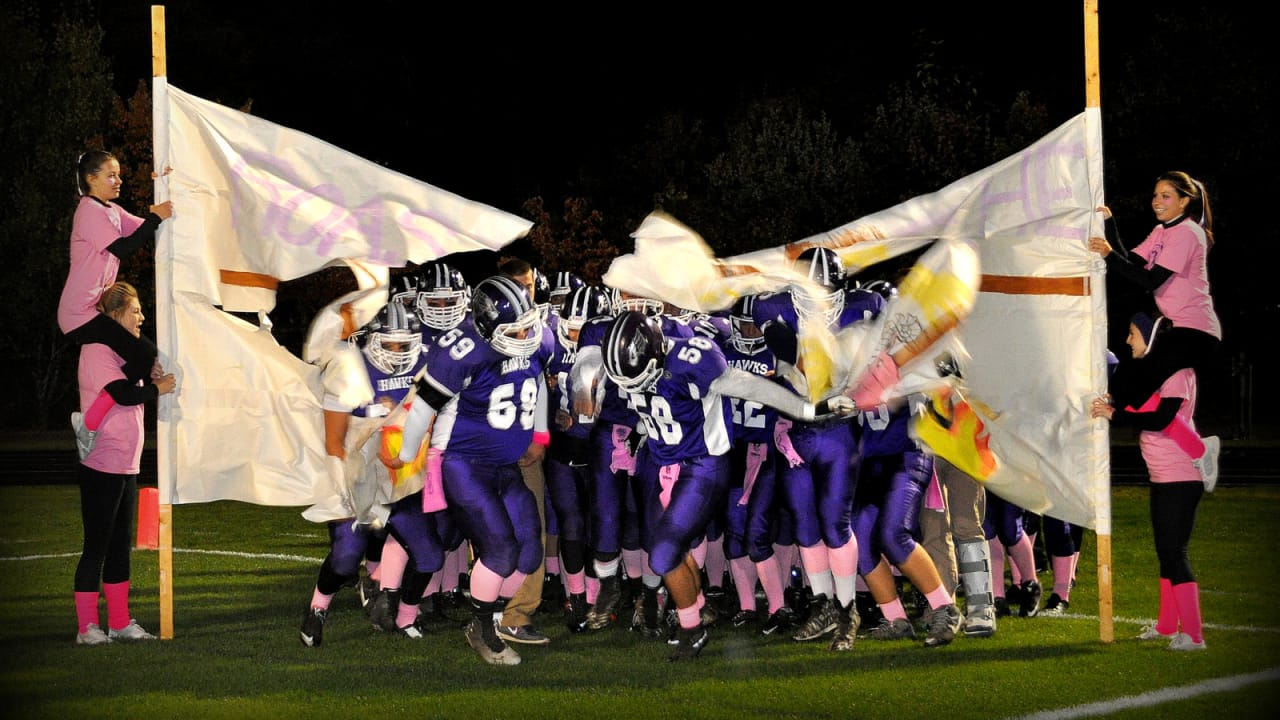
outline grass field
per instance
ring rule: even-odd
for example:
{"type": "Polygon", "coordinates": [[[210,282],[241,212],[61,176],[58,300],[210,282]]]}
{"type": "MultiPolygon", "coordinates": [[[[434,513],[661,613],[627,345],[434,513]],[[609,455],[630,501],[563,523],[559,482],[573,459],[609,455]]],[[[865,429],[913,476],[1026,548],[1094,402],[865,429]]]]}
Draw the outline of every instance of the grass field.
{"type": "MultiPolygon", "coordinates": [[[[80,540],[77,490],[72,486],[0,487],[5,523],[0,529],[0,707],[13,718],[208,718],[247,717],[581,718],[1022,718],[1271,718],[1280,699],[1280,488],[1224,487],[1203,501],[1190,553],[1201,584],[1208,651],[1181,654],[1132,639],[1157,610],[1157,575],[1144,487],[1118,487],[1113,494],[1112,564],[1116,642],[1099,641],[1095,537],[1089,532],[1068,617],[1003,620],[993,639],[960,638],[944,648],[925,649],[913,641],[859,641],[852,653],[832,654],[823,642],[802,644],[718,626],[700,660],[690,664],[667,663],[668,646],[615,628],[583,636],[570,634],[556,616],[537,618],[554,641],[548,647],[517,647],[525,662],[515,668],[486,666],[465,644],[460,630],[446,626],[420,642],[382,634],[370,627],[352,590],[336,597],[321,648],[302,647],[296,634],[326,545],[324,529],[301,519],[298,508],[269,508],[229,502],[174,507],[174,639],[133,645],[76,647],[71,586],[80,540]]],[[[132,613],[148,630],[159,631],[158,552],[134,551],[132,613]]]]}

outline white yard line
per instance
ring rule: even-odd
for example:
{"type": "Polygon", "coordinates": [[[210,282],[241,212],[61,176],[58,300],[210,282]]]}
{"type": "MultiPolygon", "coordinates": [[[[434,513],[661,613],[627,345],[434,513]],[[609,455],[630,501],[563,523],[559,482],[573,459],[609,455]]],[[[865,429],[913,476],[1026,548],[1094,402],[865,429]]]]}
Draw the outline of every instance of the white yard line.
{"type": "Polygon", "coordinates": [[[1069,720],[1107,715],[1124,710],[1155,706],[1165,703],[1189,699],[1211,693],[1234,691],[1253,684],[1280,680],[1280,666],[1255,673],[1208,680],[1185,686],[1166,688],[1137,695],[1120,697],[1115,699],[1051,710],[1015,717],[1007,720],[1069,720]]]}

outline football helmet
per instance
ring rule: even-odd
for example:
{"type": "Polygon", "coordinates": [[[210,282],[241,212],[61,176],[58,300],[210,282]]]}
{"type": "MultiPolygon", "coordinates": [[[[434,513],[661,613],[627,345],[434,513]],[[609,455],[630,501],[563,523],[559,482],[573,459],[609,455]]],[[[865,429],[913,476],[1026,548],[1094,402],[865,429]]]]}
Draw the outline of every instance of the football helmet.
{"type": "Polygon", "coordinates": [[[582,285],[570,293],[561,313],[561,318],[556,327],[557,336],[566,347],[576,347],[576,335],[572,340],[568,334],[572,331],[580,331],[586,321],[594,317],[611,314],[611,305],[608,295],[601,287],[592,285],[582,285]]]}
{"type": "Polygon", "coordinates": [[[419,287],[419,278],[413,274],[405,274],[398,277],[394,277],[390,279],[389,300],[400,304],[411,311],[415,311],[419,287]]]}
{"type": "Polygon", "coordinates": [[[555,274],[555,281],[552,286],[549,297],[552,312],[558,315],[564,315],[563,309],[570,295],[579,288],[586,285],[585,281],[575,273],[568,271],[560,271],[555,274]]]}
{"type": "Polygon", "coordinates": [[[417,319],[412,312],[399,302],[389,302],[380,309],[373,319],[362,328],[362,332],[353,335],[357,344],[362,344],[365,355],[374,366],[383,372],[392,375],[406,374],[417,363],[421,350],[421,330],[417,319]]]}
{"type": "Polygon", "coordinates": [[[800,317],[812,321],[822,319],[829,325],[835,322],[843,311],[846,274],[841,260],[836,252],[827,247],[812,247],[802,252],[796,260],[796,268],[802,272],[821,289],[815,291],[808,288],[802,288],[793,293],[797,313],[800,317]]]}
{"type": "Polygon", "coordinates": [[[606,375],[620,387],[630,392],[645,392],[653,389],[662,375],[666,352],[665,341],[659,319],[634,310],[629,310],[621,313],[611,322],[602,347],[602,360],[606,375]]]}
{"type": "Polygon", "coordinates": [[[447,330],[457,326],[465,316],[469,306],[471,293],[466,281],[458,270],[443,262],[433,262],[420,267],[418,271],[418,293],[416,299],[416,311],[423,324],[435,330],[447,330]]]}
{"type": "Polygon", "coordinates": [[[756,354],[765,348],[765,337],[761,329],[756,325],[753,315],[755,304],[755,295],[746,295],[736,300],[731,309],[729,317],[730,323],[730,344],[741,353],[748,355],[756,354]]]}
{"type": "Polygon", "coordinates": [[[628,311],[636,311],[651,317],[655,317],[663,313],[666,304],[660,300],[635,295],[617,288],[613,288],[611,301],[614,312],[618,314],[628,311]]]}
{"type": "Polygon", "coordinates": [[[877,293],[887,301],[891,300],[897,297],[898,291],[896,287],[887,280],[877,279],[860,285],[861,289],[877,293]]]}
{"type": "Polygon", "coordinates": [[[511,357],[529,357],[541,344],[542,320],[537,307],[533,305],[524,287],[516,281],[506,276],[494,276],[481,281],[474,289],[470,303],[472,318],[478,332],[494,350],[511,357]]]}

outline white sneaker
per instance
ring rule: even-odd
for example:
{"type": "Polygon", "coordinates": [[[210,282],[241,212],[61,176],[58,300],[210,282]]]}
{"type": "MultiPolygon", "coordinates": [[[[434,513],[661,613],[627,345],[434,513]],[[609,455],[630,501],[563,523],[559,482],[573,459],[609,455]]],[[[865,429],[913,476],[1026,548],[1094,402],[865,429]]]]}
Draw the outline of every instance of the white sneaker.
{"type": "Polygon", "coordinates": [[[71,413],[71,424],[75,434],[79,458],[82,462],[92,449],[96,439],[96,431],[91,431],[85,426],[82,413],[78,412],[71,413]]]}
{"type": "Polygon", "coordinates": [[[1219,472],[1219,459],[1221,444],[1219,436],[1209,436],[1202,439],[1205,448],[1202,456],[1193,462],[1201,473],[1206,492],[1212,492],[1215,488],[1219,472]]]}
{"type": "Polygon", "coordinates": [[[132,618],[128,626],[119,630],[111,629],[108,636],[112,641],[119,640],[132,642],[132,641],[155,640],[156,636],[146,631],[132,618]]]}
{"type": "Polygon", "coordinates": [[[1141,640],[1156,640],[1158,639],[1171,640],[1180,633],[1165,634],[1161,633],[1156,629],[1156,624],[1144,628],[1144,630],[1136,637],[1141,640]]]}
{"type": "Polygon", "coordinates": [[[85,632],[77,634],[76,645],[95,645],[108,644],[112,642],[111,638],[105,633],[100,628],[97,624],[89,624],[85,632]]]}
{"type": "Polygon", "coordinates": [[[1200,651],[1208,649],[1204,641],[1197,642],[1192,639],[1190,635],[1179,632],[1174,636],[1167,649],[1174,651],[1200,651]]]}

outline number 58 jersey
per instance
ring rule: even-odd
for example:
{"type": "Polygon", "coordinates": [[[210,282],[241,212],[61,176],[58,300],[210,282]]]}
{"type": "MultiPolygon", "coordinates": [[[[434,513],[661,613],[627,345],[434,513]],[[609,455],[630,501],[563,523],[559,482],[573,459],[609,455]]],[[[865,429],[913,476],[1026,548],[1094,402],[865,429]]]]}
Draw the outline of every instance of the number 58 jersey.
{"type": "Polygon", "coordinates": [[[478,333],[469,319],[454,328],[444,332],[428,350],[423,380],[451,399],[438,413],[431,431],[431,446],[445,451],[490,460],[495,464],[509,464],[518,461],[532,443],[539,393],[546,393],[543,373],[553,353],[555,336],[544,326],[539,348],[529,358],[513,358],[494,350],[478,333]]]}
{"type": "Polygon", "coordinates": [[[727,366],[723,352],[716,344],[703,336],[669,338],[672,345],[665,357],[663,374],[651,391],[630,394],[630,401],[645,425],[650,458],[660,466],[709,455],[724,455],[729,450],[732,439],[730,432],[732,409],[721,394],[711,391],[711,384],[726,372],[727,366]]]}

